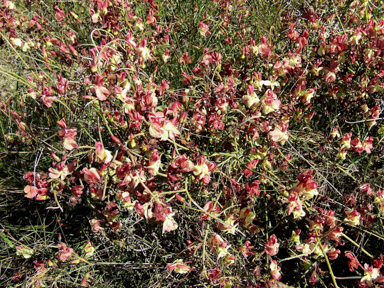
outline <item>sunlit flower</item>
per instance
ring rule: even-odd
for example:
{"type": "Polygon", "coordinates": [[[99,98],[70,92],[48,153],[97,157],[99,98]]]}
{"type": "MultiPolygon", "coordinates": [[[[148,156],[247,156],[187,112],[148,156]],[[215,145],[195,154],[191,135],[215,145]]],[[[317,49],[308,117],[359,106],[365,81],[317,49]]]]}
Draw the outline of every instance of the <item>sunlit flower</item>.
{"type": "Polygon", "coordinates": [[[140,44],[138,48],[137,47],[137,51],[142,61],[142,62],[146,62],[147,60],[151,58],[150,55],[150,49],[146,47],[147,45],[147,39],[145,38],[144,37],[140,44]]]}
{"type": "Polygon", "coordinates": [[[273,260],[271,260],[270,269],[272,276],[275,280],[280,280],[282,276],[280,272],[281,268],[277,265],[277,261],[273,260]]]}
{"type": "Polygon", "coordinates": [[[362,283],[366,283],[369,285],[371,285],[380,275],[380,270],[371,266],[368,265],[370,264],[365,263],[364,266],[364,277],[361,278],[360,282],[362,283]]]}
{"type": "Polygon", "coordinates": [[[361,215],[355,210],[350,210],[345,212],[347,216],[344,220],[345,223],[350,225],[352,226],[356,226],[360,224],[360,219],[361,215]]]}
{"type": "Polygon", "coordinates": [[[177,229],[178,227],[178,225],[174,219],[173,220],[174,213],[169,213],[171,214],[167,214],[165,219],[163,223],[163,226],[162,233],[173,231],[177,229]]]}
{"type": "Polygon", "coordinates": [[[268,133],[268,135],[271,139],[272,141],[281,143],[283,146],[287,140],[288,141],[289,134],[286,129],[283,131],[281,131],[285,129],[277,128],[276,129],[268,133]]]}
{"type": "Polygon", "coordinates": [[[174,271],[177,273],[181,274],[185,274],[193,270],[193,269],[186,265],[185,264],[182,259],[177,259],[171,264],[167,264],[167,266],[166,266],[169,270],[170,272],[174,271]]]}
{"type": "Polygon", "coordinates": [[[276,111],[280,109],[281,105],[281,101],[278,99],[276,94],[270,89],[266,91],[264,95],[261,99],[262,107],[263,107],[262,111],[265,115],[276,111]]]}
{"type": "Polygon", "coordinates": [[[209,26],[206,24],[202,22],[199,22],[198,27],[199,25],[199,31],[201,36],[206,36],[210,34],[209,30],[209,26]]]}

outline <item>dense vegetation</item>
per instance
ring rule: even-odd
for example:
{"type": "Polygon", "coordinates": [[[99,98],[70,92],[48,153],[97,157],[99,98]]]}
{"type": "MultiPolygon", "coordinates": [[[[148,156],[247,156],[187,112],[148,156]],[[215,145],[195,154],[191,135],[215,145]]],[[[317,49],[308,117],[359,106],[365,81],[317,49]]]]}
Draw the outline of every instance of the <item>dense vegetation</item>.
{"type": "Polygon", "coordinates": [[[163,1],[159,0],[101,0],[81,1],[3,0],[0,6],[0,72],[1,76],[0,121],[2,135],[0,142],[0,287],[277,287],[283,283],[297,287],[378,287],[384,284],[383,252],[384,174],[383,126],[384,28],[382,1],[228,0],[163,1]]]}

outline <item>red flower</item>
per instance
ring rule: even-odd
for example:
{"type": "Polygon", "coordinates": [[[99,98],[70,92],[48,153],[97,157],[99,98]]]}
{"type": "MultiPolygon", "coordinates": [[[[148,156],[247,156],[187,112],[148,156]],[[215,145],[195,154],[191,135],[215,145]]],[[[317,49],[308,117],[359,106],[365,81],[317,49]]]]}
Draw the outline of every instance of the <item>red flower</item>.
{"type": "Polygon", "coordinates": [[[62,141],[64,148],[70,151],[78,147],[75,138],[77,134],[77,129],[75,128],[67,128],[66,122],[64,118],[61,120],[57,121],[57,124],[64,129],[58,132],[59,137],[63,140],[62,141]]]}
{"type": "Polygon", "coordinates": [[[91,227],[93,232],[96,232],[104,230],[104,228],[100,227],[100,223],[106,222],[103,220],[93,219],[91,220],[90,221],[91,227]]]}
{"type": "Polygon", "coordinates": [[[330,260],[335,260],[341,252],[339,249],[332,248],[332,249],[327,252],[327,254],[330,260]]]}
{"type": "Polygon", "coordinates": [[[92,168],[90,169],[86,168],[82,168],[84,169],[79,173],[84,174],[84,180],[89,184],[98,183],[101,179],[101,178],[96,168],[92,168]]]}
{"type": "Polygon", "coordinates": [[[63,20],[65,17],[65,12],[61,10],[60,10],[58,6],[55,6],[54,9],[56,12],[56,18],[58,22],[59,20],[59,22],[63,20]]]}
{"type": "Polygon", "coordinates": [[[361,264],[359,262],[354,254],[350,251],[345,251],[345,256],[351,261],[348,261],[348,265],[351,272],[352,272],[359,267],[359,266],[363,268],[361,264]]]}
{"type": "Polygon", "coordinates": [[[174,162],[171,163],[170,166],[175,169],[178,169],[178,172],[189,172],[193,171],[194,164],[187,158],[186,154],[184,154],[182,155],[177,157],[174,162]]]}
{"type": "Polygon", "coordinates": [[[105,101],[107,96],[111,95],[110,94],[110,91],[106,88],[104,86],[104,80],[102,76],[100,75],[96,75],[94,80],[94,84],[96,84],[91,88],[91,92],[96,95],[97,99],[101,101],[105,101]]]}
{"type": "Polygon", "coordinates": [[[154,18],[154,13],[153,9],[150,9],[147,17],[147,23],[150,24],[155,23],[156,21],[155,16],[154,18]]]}
{"type": "Polygon", "coordinates": [[[220,279],[221,275],[220,270],[219,268],[215,268],[215,269],[208,273],[208,277],[210,281],[214,283],[219,279],[220,279]]]}
{"type": "Polygon", "coordinates": [[[77,185],[72,187],[72,191],[71,191],[73,195],[79,197],[83,192],[84,186],[82,185],[77,185]]]}
{"type": "Polygon", "coordinates": [[[246,241],[243,246],[239,247],[238,250],[242,252],[243,256],[246,258],[251,255],[255,255],[257,253],[254,251],[250,251],[253,247],[249,241],[246,241]]]}
{"type": "Polygon", "coordinates": [[[199,31],[201,35],[202,36],[206,36],[211,34],[211,32],[209,30],[209,26],[206,24],[202,22],[199,22],[198,27],[199,25],[199,31]]]}
{"type": "Polygon", "coordinates": [[[65,243],[61,243],[58,248],[59,250],[59,255],[57,257],[58,260],[63,262],[67,260],[71,255],[73,253],[73,249],[68,247],[67,247],[65,243]]]}
{"type": "Polygon", "coordinates": [[[277,265],[277,261],[273,260],[271,260],[270,268],[271,272],[272,275],[275,280],[280,280],[282,276],[280,272],[281,268],[277,265]]]}
{"type": "Polygon", "coordinates": [[[274,233],[267,242],[265,246],[266,246],[265,252],[270,256],[273,256],[277,254],[279,249],[279,243],[277,242],[277,238],[274,233]]]}
{"type": "Polygon", "coordinates": [[[183,274],[187,273],[191,271],[193,271],[193,269],[186,265],[184,265],[190,262],[185,262],[184,264],[182,259],[177,259],[171,264],[167,264],[167,266],[166,266],[169,270],[170,272],[174,271],[177,273],[183,274]]]}

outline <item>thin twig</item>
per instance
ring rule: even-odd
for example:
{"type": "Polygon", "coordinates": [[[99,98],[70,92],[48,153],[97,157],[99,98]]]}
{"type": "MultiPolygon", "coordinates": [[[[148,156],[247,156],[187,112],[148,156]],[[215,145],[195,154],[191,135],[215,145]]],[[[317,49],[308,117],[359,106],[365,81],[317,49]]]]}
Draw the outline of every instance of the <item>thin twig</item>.
{"type": "Polygon", "coordinates": [[[360,249],[368,256],[371,258],[373,258],[373,256],[369,253],[362,247],[353,240],[343,233],[342,232],[342,236],[352,243],[354,245],[360,249]]]}
{"type": "Polygon", "coordinates": [[[332,269],[328,258],[326,252],[325,252],[323,247],[320,241],[318,233],[318,230],[315,230],[316,234],[316,237],[319,245],[322,251],[324,257],[326,261],[329,271],[331,275],[332,280],[334,284],[335,288],[338,288],[338,286],[332,269]]]}
{"type": "Polygon", "coordinates": [[[295,150],[296,154],[302,158],[305,161],[314,169],[315,169],[320,176],[337,192],[342,198],[343,196],[343,194],[335,188],[333,184],[328,181],[325,176],[322,175],[309,161],[296,150],[290,142],[291,141],[287,141],[287,142],[291,147],[291,148],[295,150]]]}
{"type": "Polygon", "coordinates": [[[373,119],[369,119],[357,121],[353,122],[345,121],[345,123],[352,124],[367,122],[372,121],[380,120],[384,119],[384,118],[377,118],[373,119]]]}

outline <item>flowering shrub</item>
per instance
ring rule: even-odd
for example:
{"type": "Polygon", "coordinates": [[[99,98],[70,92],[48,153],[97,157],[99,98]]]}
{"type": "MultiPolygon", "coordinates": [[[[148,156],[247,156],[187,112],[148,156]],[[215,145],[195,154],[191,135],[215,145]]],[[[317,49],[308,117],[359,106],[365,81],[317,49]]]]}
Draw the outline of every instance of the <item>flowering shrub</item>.
{"type": "Polygon", "coordinates": [[[216,0],[179,4],[160,1],[97,0],[72,2],[3,0],[0,22],[2,60],[0,70],[10,84],[0,102],[3,137],[2,144],[4,179],[8,189],[4,197],[21,212],[34,215],[31,223],[9,216],[4,237],[8,253],[15,253],[15,258],[5,258],[13,268],[6,271],[4,283],[27,282],[37,288],[69,282],[81,287],[119,285],[137,286],[144,284],[156,287],[199,284],[229,287],[268,287],[277,281],[297,285],[349,286],[371,287],[384,284],[383,255],[379,248],[384,238],[381,224],[384,208],[382,122],[384,62],[384,22],[378,1],[324,1],[310,5],[306,2],[284,1],[252,7],[246,1],[216,0]],[[44,236],[43,244],[34,243],[29,235],[17,240],[18,227],[44,227],[51,237],[44,236]],[[11,194],[11,189],[21,187],[24,200],[11,194]],[[40,212],[48,222],[38,226],[40,212]]]}

